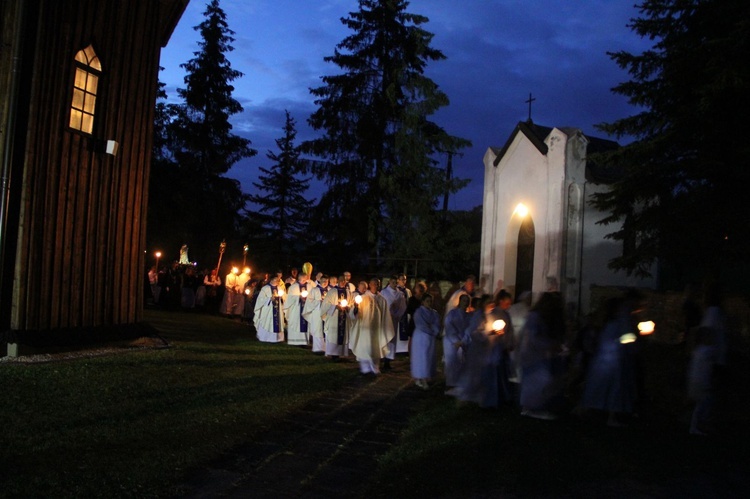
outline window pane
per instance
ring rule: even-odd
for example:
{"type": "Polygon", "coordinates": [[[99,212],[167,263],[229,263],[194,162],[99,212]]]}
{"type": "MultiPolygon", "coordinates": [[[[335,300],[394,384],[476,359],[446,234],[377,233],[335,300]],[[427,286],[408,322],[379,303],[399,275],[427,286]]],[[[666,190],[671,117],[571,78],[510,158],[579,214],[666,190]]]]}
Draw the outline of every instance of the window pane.
{"type": "Polygon", "coordinates": [[[83,114],[82,117],[82,122],[81,131],[91,134],[93,130],[93,116],[88,114],[83,114]]]}
{"type": "Polygon", "coordinates": [[[84,104],[83,108],[84,112],[92,114],[94,114],[96,96],[91,94],[85,94],[84,99],[84,104]]]}
{"type": "Polygon", "coordinates": [[[74,89],[72,103],[72,107],[79,110],[83,109],[84,101],[84,92],[78,89],[74,89]]]}
{"type": "Polygon", "coordinates": [[[81,129],[81,127],[82,113],[77,110],[73,109],[71,110],[70,121],[70,127],[76,129],[81,129]]]}
{"type": "Polygon", "coordinates": [[[86,88],[86,82],[88,73],[84,70],[80,68],[76,68],[75,79],[74,86],[82,89],[86,88]]]}
{"type": "Polygon", "coordinates": [[[90,61],[90,66],[95,69],[99,71],[103,71],[98,57],[94,56],[90,61]]]}
{"type": "Polygon", "coordinates": [[[98,80],[98,76],[97,76],[93,74],[89,74],[86,83],[86,87],[85,87],[88,92],[95,95],[97,92],[98,80]]]}

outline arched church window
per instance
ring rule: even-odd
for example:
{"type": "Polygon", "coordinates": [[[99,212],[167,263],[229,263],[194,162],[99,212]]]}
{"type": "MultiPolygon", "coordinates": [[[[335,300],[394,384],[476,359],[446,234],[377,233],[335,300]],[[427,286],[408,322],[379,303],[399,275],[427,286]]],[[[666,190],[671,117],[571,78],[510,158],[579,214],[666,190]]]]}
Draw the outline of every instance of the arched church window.
{"type": "Polygon", "coordinates": [[[69,127],[88,134],[93,133],[96,102],[102,68],[100,61],[93,48],[91,45],[79,51],[75,56],[75,72],[73,92],[71,105],[69,127]]]}

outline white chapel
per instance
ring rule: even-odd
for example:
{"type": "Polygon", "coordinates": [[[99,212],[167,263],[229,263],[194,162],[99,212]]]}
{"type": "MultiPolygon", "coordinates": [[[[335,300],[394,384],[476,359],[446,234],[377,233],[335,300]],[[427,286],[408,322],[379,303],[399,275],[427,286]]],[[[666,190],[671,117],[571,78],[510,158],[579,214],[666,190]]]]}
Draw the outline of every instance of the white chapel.
{"type": "Polygon", "coordinates": [[[606,215],[588,204],[591,194],[606,190],[617,175],[587,160],[589,154],[618,147],[617,142],[586,136],[580,129],[567,127],[551,128],[537,125],[530,121],[518,123],[502,148],[489,147],[484,157],[484,191],[480,275],[493,289],[505,288],[518,298],[524,291],[531,291],[535,297],[542,292],[552,290],[562,292],[569,315],[579,318],[590,311],[592,286],[623,286],[654,287],[655,280],[628,276],[624,271],[614,272],[608,268],[608,261],[623,252],[623,242],[605,239],[605,235],[615,231],[617,227],[596,224],[606,215]]]}

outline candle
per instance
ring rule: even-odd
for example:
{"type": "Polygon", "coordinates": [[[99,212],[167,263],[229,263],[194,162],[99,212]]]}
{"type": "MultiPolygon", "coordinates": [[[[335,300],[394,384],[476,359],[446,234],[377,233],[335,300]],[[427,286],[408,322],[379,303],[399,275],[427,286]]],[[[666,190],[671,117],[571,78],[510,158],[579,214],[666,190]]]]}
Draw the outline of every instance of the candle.
{"type": "Polygon", "coordinates": [[[357,305],[361,304],[362,300],[362,296],[361,295],[357,295],[354,300],[357,305]]]}
{"type": "Polygon", "coordinates": [[[284,295],[284,289],[280,288],[279,287],[277,294],[278,292],[278,296],[280,297],[284,295]]]}
{"type": "Polygon", "coordinates": [[[308,296],[308,292],[307,290],[303,290],[301,293],[301,297],[304,298],[306,298],[308,296]]]}
{"type": "Polygon", "coordinates": [[[251,292],[250,288],[246,288],[244,292],[245,294],[249,296],[250,294],[250,290],[251,292]]]}
{"type": "Polygon", "coordinates": [[[501,320],[495,320],[493,323],[493,330],[498,332],[504,330],[504,329],[506,325],[505,321],[501,320]]]}
{"type": "Polygon", "coordinates": [[[341,307],[345,307],[349,304],[348,303],[347,299],[343,298],[342,298],[339,303],[341,307]]]}
{"type": "Polygon", "coordinates": [[[646,322],[641,322],[638,324],[638,328],[641,335],[649,335],[653,333],[654,332],[655,324],[653,321],[644,321],[646,322]]]}
{"type": "Polygon", "coordinates": [[[637,338],[635,334],[633,333],[626,333],[620,337],[620,343],[623,344],[627,344],[635,342],[637,338]]]}

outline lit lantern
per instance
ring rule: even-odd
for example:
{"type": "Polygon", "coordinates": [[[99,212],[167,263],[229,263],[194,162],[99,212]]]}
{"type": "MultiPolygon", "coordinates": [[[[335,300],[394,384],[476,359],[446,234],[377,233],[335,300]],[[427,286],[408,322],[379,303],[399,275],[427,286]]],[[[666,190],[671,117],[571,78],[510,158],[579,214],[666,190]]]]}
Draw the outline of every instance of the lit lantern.
{"type": "Polygon", "coordinates": [[[362,300],[362,296],[361,295],[357,295],[354,300],[357,305],[361,304],[362,300]]]}
{"type": "Polygon", "coordinates": [[[633,343],[636,341],[637,337],[634,333],[626,333],[620,337],[620,343],[622,344],[626,344],[633,343]]]}
{"type": "Polygon", "coordinates": [[[499,332],[504,330],[506,324],[504,320],[495,320],[493,323],[493,331],[499,332]]]}
{"type": "Polygon", "coordinates": [[[303,290],[301,293],[301,297],[304,298],[306,298],[308,296],[308,292],[307,290],[303,290]]]}
{"type": "Polygon", "coordinates": [[[655,328],[655,323],[652,321],[647,321],[643,322],[638,323],[638,329],[641,335],[649,335],[653,333],[655,328]]]}

